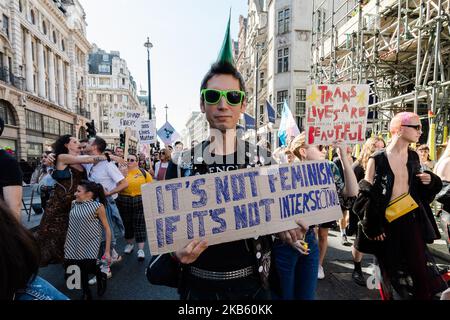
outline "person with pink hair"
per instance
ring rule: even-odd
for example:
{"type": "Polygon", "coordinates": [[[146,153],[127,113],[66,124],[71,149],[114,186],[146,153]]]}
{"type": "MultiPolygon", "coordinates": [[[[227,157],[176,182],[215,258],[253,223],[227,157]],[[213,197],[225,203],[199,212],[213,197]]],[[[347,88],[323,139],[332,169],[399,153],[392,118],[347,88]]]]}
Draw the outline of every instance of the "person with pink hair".
{"type": "Polygon", "coordinates": [[[442,187],[441,178],[429,171],[422,172],[418,154],[409,148],[410,144],[417,143],[422,133],[422,126],[418,115],[410,112],[403,112],[394,116],[390,124],[390,131],[393,139],[386,149],[377,152],[371,156],[368,162],[364,180],[360,184],[360,193],[353,209],[362,208],[358,214],[363,217],[361,233],[357,232],[359,237],[365,236],[372,245],[373,252],[367,252],[360,238],[359,250],[363,252],[374,253],[377,258],[381,272],[381,294],[384,300],[401,299],[410,299],[431,300],[437,293],[446,289],[446,285],[438,271],[426,245],[441,237],[431,210],[430,204],[442,187]],[[359,206],[360,202],[365,202],[365,206],[359,206]]]}

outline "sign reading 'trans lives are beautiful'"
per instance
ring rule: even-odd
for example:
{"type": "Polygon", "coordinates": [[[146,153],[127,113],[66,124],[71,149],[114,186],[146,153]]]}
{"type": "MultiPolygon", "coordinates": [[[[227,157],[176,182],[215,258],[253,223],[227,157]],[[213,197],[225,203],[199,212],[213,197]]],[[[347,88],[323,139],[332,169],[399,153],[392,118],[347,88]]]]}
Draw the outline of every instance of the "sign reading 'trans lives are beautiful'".
{"type": "Polygon", "coordinates": [[[336,220],[342,216],[332,170],[328,162],[320,161],[268,167],[260,167],[177,179],[147,184],[142,187],[142,195],[150,249],[153,255],[176,251],[185,246],[194,239],[206,239],[210,245],[277,233],[298,227],[295,221],[300,219],[306,224],[311,225],[336,220]]]}

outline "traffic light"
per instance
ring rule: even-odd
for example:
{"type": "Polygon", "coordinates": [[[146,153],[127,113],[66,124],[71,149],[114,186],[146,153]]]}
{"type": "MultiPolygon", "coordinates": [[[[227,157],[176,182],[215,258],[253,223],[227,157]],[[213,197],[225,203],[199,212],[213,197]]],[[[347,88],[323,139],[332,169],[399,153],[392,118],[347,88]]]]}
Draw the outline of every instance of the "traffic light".
{"type": "Polygon", "coordinates": [[[125,146],[125,133],[121,133],[120,136],[120,145],[123,149],[125,146]]]}
{"type": "Polygon", "coordinates": [[[96,131],[95,127],[94,120],[91,120],[91,122],[87,122],[86,124],[88,136],[88,139],[95,137],[96,137],[96,131]]]}

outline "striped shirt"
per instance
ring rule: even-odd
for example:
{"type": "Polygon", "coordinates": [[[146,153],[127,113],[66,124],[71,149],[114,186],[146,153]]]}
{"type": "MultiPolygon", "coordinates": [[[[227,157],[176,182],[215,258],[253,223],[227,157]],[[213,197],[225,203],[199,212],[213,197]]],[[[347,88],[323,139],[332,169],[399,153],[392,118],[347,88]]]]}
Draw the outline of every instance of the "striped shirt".
{"type": "Polygon", "coordinates": [[[92,259],[97,259],[102,238],[102,225],[100,219],[98,218],[97,211],[101,204],[93,200],[89,200],[91,201],[79,202],[74,201],[69,216],[69,224],[65,246],[65,259],[75,260],[92,259]]]}

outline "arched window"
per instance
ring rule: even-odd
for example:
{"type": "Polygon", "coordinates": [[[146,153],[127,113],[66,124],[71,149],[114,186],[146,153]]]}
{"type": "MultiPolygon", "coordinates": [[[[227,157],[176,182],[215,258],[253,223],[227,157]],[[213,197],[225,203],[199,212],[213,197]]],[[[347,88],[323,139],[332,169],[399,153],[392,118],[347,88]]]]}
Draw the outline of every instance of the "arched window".
{"type": "Polygon", "coordinates": [[[4,100],[0,100],[0,117],[4,120],[5,124],[16,126],[16,123],[14,115],[12,109],[13,107],[8,101],[4,100]]]}
{"type": "Polygon", "coordinates": [[[30,14],[31,23],[34,24],[35,24],[36,20],[35,22],[35,14],[33,9],[31,9],[30,14]]]}

